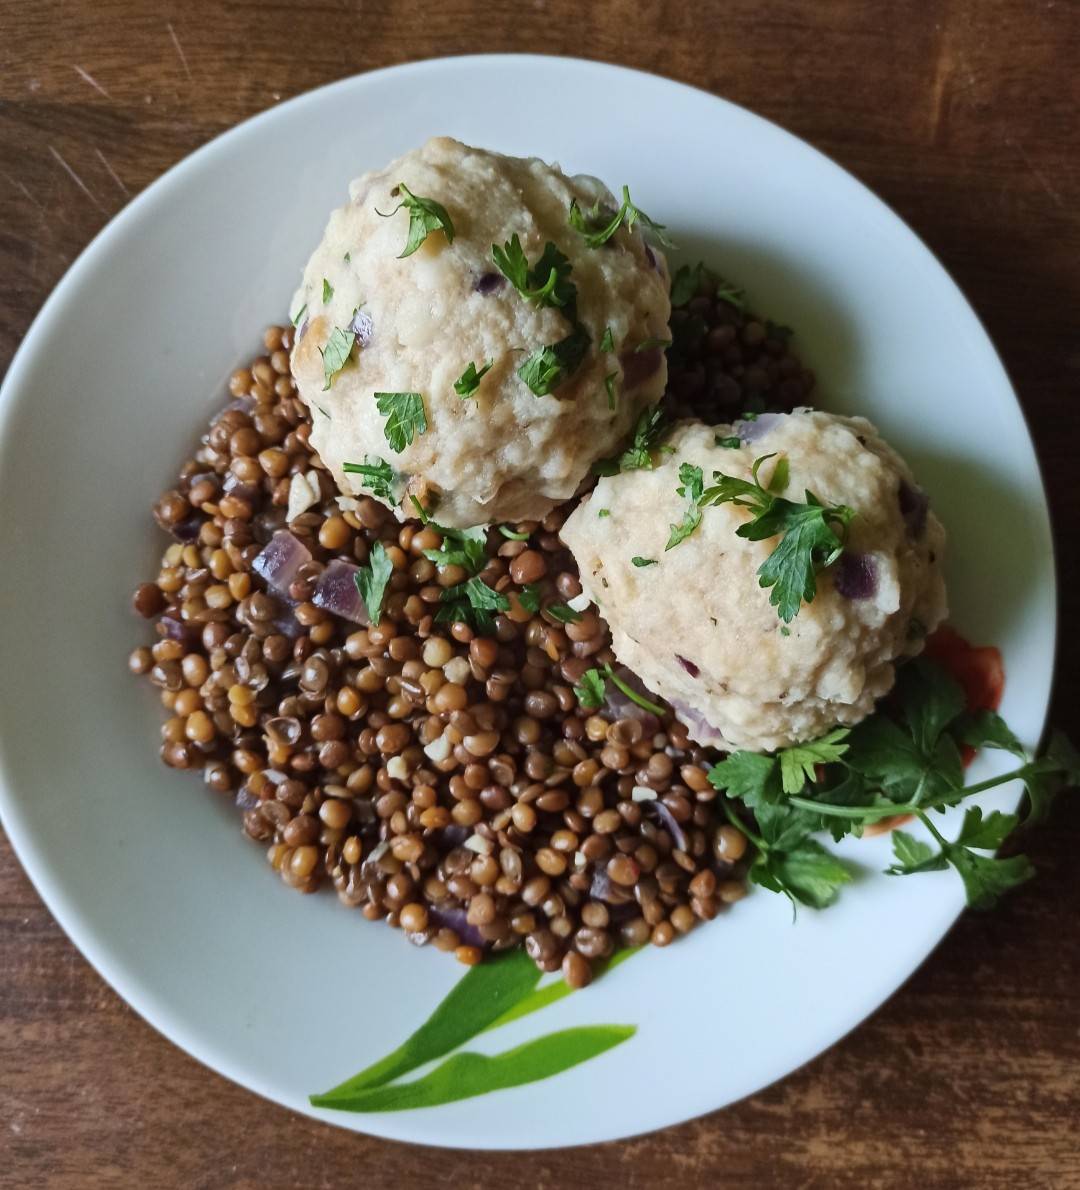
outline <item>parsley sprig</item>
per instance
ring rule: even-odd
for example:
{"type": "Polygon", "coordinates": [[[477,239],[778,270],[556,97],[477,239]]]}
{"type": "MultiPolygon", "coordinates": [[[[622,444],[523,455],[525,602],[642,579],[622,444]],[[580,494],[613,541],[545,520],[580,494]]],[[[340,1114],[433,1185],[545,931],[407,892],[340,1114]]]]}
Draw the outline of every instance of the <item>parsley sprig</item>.
{"type": "Polygon", "coordinates": [[[568,336],[554,344],[540,347],[530,354],[518,369],[518,375],[536,397],[549,395],[565,381],[581,364],[589,348],[591,339],[584,327],[578,324],[568,336]]]}
{"type": "Polygon", "coordinates": [[[359,474],[364,477],[361,482],[364,487],[372,491],[375,497],[393,502],[397,500],[392,489],[396,478],[393,468],[384,460],[379,457],[366,455],[364,463],[343,462],[342,468],[345,473],[359,474]]]}
{"type": "Polygon", "coordinates": [[[371,625],[379,624],[382,606],[386,590],[393,572],[393,565],[381,541],[375,543],[369,555],[369,565],[359,568],[353,578],[367,610],[371,625]]]}
{"type": "Polygon", "coordinates": [[[779,458],[767,486],[762,486],[759,476],[764,462],[777,456],[770,454],[755,459],[750,480],[715,472],[713,485],[697,493],[696,476],[689,480],[690,470],[681,468],[679,493],[687,495],[689,506],[682,522],[673,526],[667,549],[688,537],[700,522],[700,509],[729,502],[754,514],[736,530],[737,536],[757,542],[779,536],[779,541],[757,572],[761,588],[771,589],[770,602],[786,625],[797,616],[802,604],[812,602],[817,592],[816,575],[836,562],[844,548],[846,529],[855,514],[845,505],[825,506],[810,490],[805,490],[805,503],[797,503],[779,495],[788,486],[788,466],[786,458],[779,458]]]}
{"type": "Polygon", "coordinates": [[[669,248],[675,247],[664,234],[665,227],[652,219],[632,202],[628,187],[624,185],[622,189],[622,203],[616,212],[609,216],[610,206],[605,210],[599,198],[587,211],[582,209],[576,198],[571,200],[568,217],[569,225],[581,233],[590,248],[599,248],[609,241],[622,225],[631,228],[639,221],[652,232],[660,243],[669,248]]]}
{"type": "Polygon", "coordinates": [[[423,398],[419,392],[376,392],[374,395],[378,410],[387,419],[384,426],[384,436],[393,451],[400,453],[412,444],[415,437],[425,432],[428,428],[423,398]]]}
{"type": "Polygon", "coordinates": [[[329,391],[333,379],[348,363],[356,338],[355,333],[336,326],[331,332],[325,347],[320,349],[323,358],[324,370],[324,382],[323,391],[329,391]]]}
{"type": "Polygon", "coordinates": [[[578,685],[573,688],[581,706],[586,709],[594,710],[602,706],[606,698],[606,683],[609,681],[628,698],[642,708],[651,712],[659,717],[663,717],[668,714],[667,708],[646,698],[631,687],[614,671],[610,664],[606,664],[602,669],[591,668],[584,673],[578,685]]]}
{"type": "Polygon", "coordinates": [[[448,243],[452,243],[455,235],[453,223],[445,207],[433,199],[412,194],[403,182],[396,187],[403,197],[401,201],[395,209],[384,214],[376,208],[376,213],[385,218],[391,217],[404,207],[409,212],[410,222],[406,244],[398,259],[407,257],[416,251],[433,231],[442,230],[448,243]]]}
{"type": "Polygon", "coordinates": [[[622,471],[653,468],[653,454],[658,448],[669,427],[662,410],[657,406],[643,410],[636,423],[631,443],[621,454],[597,461],[593,466],[594,473],[603,476],[615,475],[622,471]]]}
{"type": "Polygon", "coordinates": [[[456,393],[464,400],[474,396],[484,375],[492,368],[494,360],[490,360],[478,370],[474,361],[470,362],[453,386],[456,393]]]}
{"type": "Polygon", "coordinates": [[[525,299],[539,306],[574,307],[576,300],[576,287],[569,279],[572,268],[570,261],[553,242],[548,241],[535,265],[530,266],[517,234],[515,232],[509,240],[501,246],[493,244],[491,250],[493,262],[525,299]]]}
{"type": "Polygon", "coordinates": [[[963,690],[943,668],[924,658],[903,666],[894,693],[876,714],[853,729],[839,728],[818,740],[771,756],[735,751],[711,769],[708,780],[729,798],[728,815],[749,836],[757,851],[749,873],[754,882],[786,895],[794,902],[820,908],[831,905],[852,873],[812,835],[826,829],[837,841],[849,834],[860,836],[867,825],[899,815],[913,815],[929,833],[936,847],[902,831],[893,831],[894,862],[886,871],[891,875],[907,875],[953,867],[961,877],[969,906],[990,908],[1003,893],[1032,877],[1033,867],[1025,856],[998,857],[979,853],[996,850],[1020,823],[1019,815],[993,812],[985,816],[979,806],[968,807],[956,838],[947,839],[929,815],[942,812],[975,795],[1016,779],[1024,782],[1028,796],[1025,824],[1044,819],[1053,798],[1065,787],[1080,785],[1080,755],[1063,735],[1055,732],[1042,756],[1030,755],[996,712],[967,712],[963,690]],[[966,786],[960,746],[1003,748],[1021,762],[1009,772],[966,786]],[[753,815],[754,828],[735,809],[734,802],[753,815]]]}
{"type": "Polygon", "coordinates": [[[511,607],[508,598],[487,585],[479,576],[487,564],[487,529],[483,525],[460,530],[436,524],[418,499],[414,496],[412,502],[421,521],[436,530],[443,538],[441,547],[424,549],[423,556],[440,567],[457,566],[465,570],[467,579],[443,590],[435,617],[436,622],[466,622],[479,632],[490,633],[495,630],[493,612],[505,612],[511,607]]]}

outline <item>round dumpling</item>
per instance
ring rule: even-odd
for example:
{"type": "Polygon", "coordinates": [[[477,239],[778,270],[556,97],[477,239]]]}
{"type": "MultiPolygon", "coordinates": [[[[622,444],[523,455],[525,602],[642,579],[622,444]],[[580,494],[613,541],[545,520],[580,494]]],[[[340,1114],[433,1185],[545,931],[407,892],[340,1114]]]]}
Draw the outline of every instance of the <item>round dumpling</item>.
{"type": "Polygon", "coordinates": [[[557,503],[573,497],[596,459],[610,453],[664,391],[670,302],[666,261],[642,236],[643,217],[625,218],[605,242],[591,244],[584,233],[609,226],[621,206],[595,178],[568,176],[539,160],[510,157],[437,137],[384,168],[355,180],[348,203],[334,212],[306,270],[292,309],[303,308],[291,365],[301,397],[312,413],[312,443],[346,495],[371,495],[412,515],[414,496],[446,526],[541,518],[557,503]],[[493,260],[493,247],[505,252],[506,276],[493,260]],[[574,202],[576,228],[568,220],[574,202]]]}
{"type": "Polygon", "coordinates": [[[561,534],[579,565],[583,587],[608,621],[617,658],[670,703],[698,742],[730,749],[769,751],[819,737],[836,725],[860,722],[894,683],[894,662],[922,650],[924,637],[946,617],[946,594],[941,568],[945,533],[907,466],[867,420],[802,410],[786,415],[768,414],[724,428],[681,422],[653,467],[603,478],[565,523],[561,534]],[[776,536],[755,542],[736,533],[755,513],[730,502],[702,508],[700,523],[680,542],[666,549],[673,526],[683,523],[689,500],[678,492],[682,465],[700,468],[707,489],[716,473],[752,481],[755,460],[768,456],[758,469],[758,483],[779,488],[791,503],[806,503],[808,491],[827,507],[845,506],[852,511],[840,559],[816,575],[816,594],[786,624],[771,601],[776,587],[762,588],[757,572],[779,543],[776,536]]]}

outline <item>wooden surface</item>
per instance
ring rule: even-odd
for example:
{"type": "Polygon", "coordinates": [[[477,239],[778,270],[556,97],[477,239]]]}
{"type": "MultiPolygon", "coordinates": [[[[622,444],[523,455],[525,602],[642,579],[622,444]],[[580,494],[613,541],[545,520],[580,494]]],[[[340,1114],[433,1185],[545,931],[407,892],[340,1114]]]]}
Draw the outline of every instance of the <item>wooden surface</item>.
{"type": "MultiPolygon", "coordinates": [[[[0,370],[47,294],[95,231],[162,171],[221,130],[294,94],[351,73],[424,56],[480,51],[579,53],[653,70],[715,91],[776,120],[829,153],[880,193],[931,245],[967,292],[1003,354],[1031,420],[1049,486],[1057,529],[1065,623],[1054,717],[1076,731],[1080,646],[1068,627],[1077,613],[1080,366],[1080,6],[1073,0],[880,0],[777,3],[772,0],[591,0],[444,0],[439,4],[254,2],[163,4],[134,0],[0,0],[0,370]]],[[[629,1143],[527,1157],[447,1153],[360,1138],[293,1115],[222,1080],[164,1041],[108,989],[56,927],[0,837],[0,1185],[34,1187],[468,1187],[1080,1187],[1080,946],[1077,942],[1079,797],[1029,844],[1041,879],[993,916],[966,916],[912,981],[851,1037],[785,1082],[725,1112],[629,1143]]],[[[664,1071],[649,1070],[637,1094],[663,1094],[664,1071]]],[[[721,1024],[717,991],[695,1009],[721,1024]]],[[[740,1005],[747,1028],[769,1028],[740,1005]]]]}

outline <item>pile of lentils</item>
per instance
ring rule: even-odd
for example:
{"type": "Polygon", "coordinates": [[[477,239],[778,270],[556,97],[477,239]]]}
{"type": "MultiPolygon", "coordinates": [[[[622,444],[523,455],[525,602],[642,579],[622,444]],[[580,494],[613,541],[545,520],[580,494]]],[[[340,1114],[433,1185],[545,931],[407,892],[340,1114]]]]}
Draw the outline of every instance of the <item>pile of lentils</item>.
{"type": "MultiPolygon", "coordinates": [[[[459,566],[438,567],[422,554],[443,541],[435,524],[399,520],[375,499],[338,502],[335,484],[308,443],[310,422],[288,370],[293,328],[274,326],[264,333],[265,352],[230,377],[231,403],[218,415],[153,511],[171,537],[156,578],[135,590],[134,609],[155,625],[157,642],[132,651],[129,667],[156,687],[168,717],[162,726],[161,758],[170,767],[201,772],[207,787],[240,807],[244,831],[287,885],[304,893],[332,884],[341,902],[472,965],[488,953],[522,945],[543,971],[559,970],[574,988],[590,982],[593,964],[622,946],[666,945],[744,895],[747,838],[722,815],[706,775],[717,754],[693,744],[679,721],[649,714],[625,699],[592,711],[581,707],[573,691],[586,669],[616,663],[606,625],[592,606],[568,623],[549,612],[582,594],[575,566],[558,533],[572,506],[489,533],[483,581],[509,598],[509,610],[495,615],[492,635],[436,618],[442,593],[467,577],[459,566]],[[379,540],[394,567],[379,623],[362,627],[322,610],[311,601],[319,575],[335,558],[363,566],[379,540]],[[283,600],[269,590],[252,564],[275,532],[286,528],[311,551],[283,600]],[[286,523],[292,476],[315,474],[316,504],[286,523]],[[517,595],[526,584],[540,584],[540,609],[525,609],[517,595]]],[[[747,408],[783,409],[805,402],[814,382],[787,348],[787,336],[717,296],[714,280],[703,274],[698,294],[673,313],[668,403],[671,414],[727,422],[747,408]]]]}

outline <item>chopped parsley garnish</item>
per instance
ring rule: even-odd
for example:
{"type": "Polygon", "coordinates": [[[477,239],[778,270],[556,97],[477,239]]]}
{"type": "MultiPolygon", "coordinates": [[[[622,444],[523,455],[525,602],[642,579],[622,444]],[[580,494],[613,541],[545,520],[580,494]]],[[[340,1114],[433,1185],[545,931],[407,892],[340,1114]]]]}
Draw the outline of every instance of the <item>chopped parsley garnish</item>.
{"type": "Polygon", "coordinates": [[[343,472],[365,476],[361,485],[372,491],[375,497],[395,502],[393,488],[395,474],[389,463],[379,457],[365,456],[365,463],[344,462],[342,466],[343,472]]]}
{"type": "Polygon", "coordinates": [[[602,672],[594,669],[586,671],[586,676],[592,674],[602,678],[608,680],[628,698],[637,705],[661,717],[667,714],[666,708],[647,699],[631,687],[615,673],[611,666],[607,663],[602,672]]]}
{"type": "Polygon", "coordinates": [[[717,434],[714,438],[714,444],[717,446],[732,449],[739,449],[743,444],[742,440],[737,436],[733,436],[721,437],[717,434]]]}
{"type": "Polygon", "coordinates": [[[786,625],[796,617],[803,602],[811,603],[816,595],[816,575],[836,562],[843,551],[846,527],[856,513],[844,505],[825,506],[807,489],[805,503],[795,503],[776,494],[788,485],[786,458],[778,461],[767,489],[757,479],[763,464],[774,455],[758,457],[753,464],[751,481],[714,472],[714,485],[704,490],[695,502],[698,508],[727,503],[752,511],[752,517],[736,529],[737,536],[757,542],[779,536],[779,542],[757,572],[760,586],[771,590],[770,602],[786,625]]]}
{"type": "Polygon", "coordinates": [[[351,262],[351,252],[347,251],[344,255],[343,260],[347,264],[351,262]]]}
{"type": "Polygon", "coordinates": [[[687,500],[687,508],[681,521],[670,525],[670,534],[664,551],[671,549],[691,535],[698,526],[702,518],[701,501],[704,489],[703,473],[701,468],[684,462],[679,468],[679,477],[681,484],[676,490],[680,496],[685,496],[687,500]]]}
{"type": "Polygon", "coordinates": [[[601,352],[610,353],[614,352],[615,348],[611,326],[606,326],[598,348],[601,352]]]}
{"type": "Polygon", "coordinates": [[[666,348],[670,346],[673,341],[669,338],[651,337],[644,340],[634,347],[634,353],[641,353],[656,348],[666,348]]]}
{"type": "Polygon", "coordinates": [[[609,517],[611,514],[611,510],[608,508],[602,508],[598,510],[598,516],[602,518],[609,517]]]}
{"type": "Polygon", "coordinates": [[[584,327],[577,325],[568,337],[552,345],[541,347],[528,356],[518,370],[518,375],[536,397],[548,395],[564,381],[582,362],[590,344],[590,337],[584,327]]]}
{"type": "Polygon", "coordinates": [[[531,533],[514,531],[509,525],[504,524],[500,524],[497,529],[505,538],[516,541],[527,541],[531,533]]]}
{"type": "Polygon", "coordinates": [[[618,377],[618,372],[611,372],[605,376],[604,381],[608,404],[608,409],[615,410],[617,405],[617,394],[615,385],[618,377]]]}
{"type": "Polygon", "coordinates": [[[588,670],[583,674],[579,684],[574,687],[574,692],[581,706],[588,710],[594,710],[602,706],[605,700],[606,681],[600,671],[594,668],[588,670]]]}
{"type": "Polygon", "coordinates": [[[671,291],[671,303],[674,308],[685,306],[699,293],[711,291],[717,297],[741,311],[746,310],[746,297],[745,290],[726,281],[700,261],[695,266],[683,265],[677,270],[672,280],[671,291]]]}
{"type": "Polygon", "coordinates": [[[454,390],[462,399],[467,399],[475,394],[482,378],[493,366],[493,361],[490,361],[478,370],[474,362],[470,362],[465,370],[454,384],[454,390]]]}
{"type": "Polygon", "coordinates": [[[299,327],[307,309],[307,304],[304,303],[291,320],[293,327],[299,327]]]}
{"type": "Polygon", "coordinates": [[[530,265],[516,233],[502,246],[492,245],[492,258],[495,265],[514,286],[524,298],[541,306],[565,307],[574,305],[576,298],[576,286],[568,279],[572,269],[569,259],[549,240],[535,265],[530,265]]]}
{"type": "Polygon", "coordinates": [[[643,568],[657,565],[659,560],[640,556],[633,556],[631,559],[632,565],[637,568],[643,568]]]}
{"type": "Polygon", "coordinates": [[[537,583],[529,583],[522,587],[518,593],[518,601],[524,609],[532,614],[539,612],[541,597],[541,586],[537,583]]]}
{"type": "Polygon", "coordinates": [[[322,300],[323,304],[327,304],[333,298],[334,292],[334,288],[325,276],[322,280],[322,300]]]}
{"type": "Polygon", "coordinates": [[[483,569],[487,562],[486,551],[487,531],[484,526],[476,526],[463,530],[446,528],[438,525],[434,526],[443,537],[442,546],[437,549],[423,549],[423,556],[441,567],[457,565],[465,569],[470,575],[474,575],[483,569]]]}
{"type": "Polygon", "coordinates": [[[491,588],[478,577],[474,576],[466,581],[444,590],[441,599],[441,603],[434,620],[441,622],[467,622],[479,631],[489,633],[494,630],[493,612],[503,612],[509,610],[510,605],[507,597],[491,588]]]}
{"type": "Polygon", "coordinates": [[[565,603],[553,603],[544,608],[545,612],[558,622],[564,624],[568,623],[579,622],[582,618],[581,614],[565,603]]]}
{"type": "Polygon", "coordinates": [[[766,338],[772,340],[784,343],[788,342],[795,332],[791,327],[766,320],[765,324],[766,332],[766,338]]]}
{"type": "Polygon", "coordinates": [[[354,577],[354,581],[367,610],[371,624],[377,624],[380,620],[383,598],[393,570],[393,566],[381,541],[377,541],[371,550],[368,565],[359,569],[354,577]]]}
{"type": "Polygon", "coordinates": [[[639,219],[656,237],[659,242],[669,248],[674,246],[664,234],[665,226],[654,221],[631,201],[628,187],[624,185],[622,189],[622,204],[610,219],[598,199],[587,211],[583,211],[576,199],[571,199],[568,221],[573,228],[582,234],[587,245],[592,248],[599,248],[609,240],[624,223],[629,230],[639,219]]]}
{"type": "Polygon", "coordinates": [[[596,474],[606,476],[637,469],[651,469],[653,465],[652,454],[669,427],[659,406],[643,410],[637,421],[630,446],[620,455],[597,461],[593,469],[596,474]]]}
{"type": "Polygon", "coordinates": [[[406,244],[398,259],[407,257],[416,251],[431,232],[441,229],[445,235],[447,242],[452,243],[455,235],[453,223],[444,206],[432,199],[413,195],[404,183],[399,183],[397,189],[404,196],[398,206],[392,211],[385,214],[376,208],[376,213],[383,217],[389,218],[403,208],[408,210],[410,217],[409,229],[406,244]]]}
{"type": "Polygon", "coordinates": [[[392,450],[400,454],[412,443],[415,437],[425,432],[428,428],[422,394],[414,392],[393,393],[377,392],[374,395],[379,412],[386,417],[384,435],[392,450]]]}
{"type": "Polygon", "coordinates": [[[323,391],[329,390],[333,379],[342,369],[349,360],[356,337],[353,332],[336,327],[332,331],[324,348],[319,350],[323,357],[325,381],[323,391]]]}
{"type": "Polygon", "coordinates": [[[976,794],[1017,778],[1028,789],[1027,823],[1044,815],[1048,800],[1067,786],[1080,785],[1080,755],[1062,734],[1054,733],[1043,756],[1031,756],[995,712],[967,712],[965,695],[955,680],[941,667],[923,658],[902,665],[894,692],[876,714],[853,729],[838,728],[818,740],[781,751],[773,756],[735,751],[709,771],[709,782],[754,814],[756,835],[728,804],[728,817],[747,833],[757,852],[749,873],[752,880],[799,903],[821,908],[831,905],[852,873],[811,835],[827,829],[837,841],[883,819],[912,814],[929,833],[932,845],[904,831],[893,831],[894,862],[886,873],[903,876],[953,867],[960,875],[970,907],[990,908],[1003,893],[1029,879],[1034,871],[1026,856],[997,857],[978,853],[996,850],[1019,823],[1019,816],[969,806],[954,840],[947,839],[930,818],[976,794]],[[966,787],[960,745],[998,748],[1015,754],[1021,763],[1010,771],[966,787]]]}

